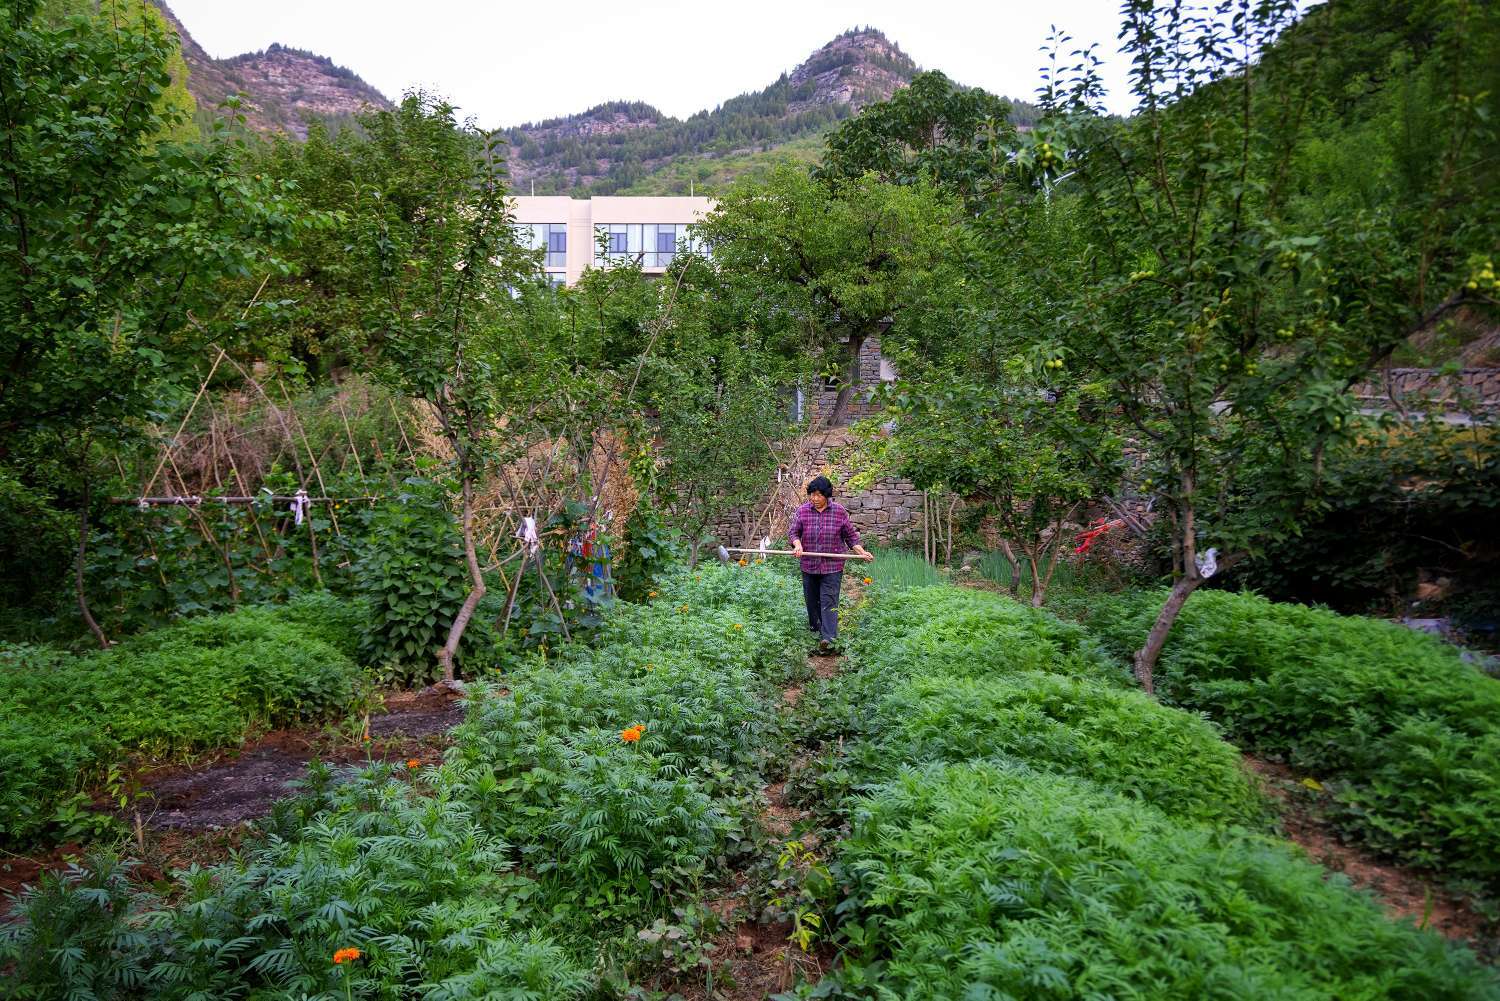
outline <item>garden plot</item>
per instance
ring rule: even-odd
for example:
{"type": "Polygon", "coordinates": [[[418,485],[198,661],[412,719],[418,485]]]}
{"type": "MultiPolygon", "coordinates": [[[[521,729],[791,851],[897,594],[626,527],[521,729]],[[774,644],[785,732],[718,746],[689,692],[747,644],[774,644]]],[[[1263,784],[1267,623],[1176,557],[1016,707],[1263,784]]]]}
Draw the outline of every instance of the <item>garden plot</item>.
{"type": "Polygon", "coordinates": [[[344,976],[360,996],[404,983],[431,997],[481,997],[514,990],[557,999],[616,992],[626,981],[654,985],[705,978],[698,949],[720,930],[705,901],[721,896],[771,848],[760,828],[767,768],[781,760],[780,681],[805,669],[793,581],[769,570],[714,568],[676,575],[651,604],[621,608],[593,648],[575,647],[510,671],[501,687],[472,686],[468,716],[441,764],[375,764],[342,784],[314,772],[304,796],[279,803],[240,848],[236,861],[178,874],[160,895],[133,890],[127,868],[103,858],[71,874],[44,878],[0,948],[23,998],[86,990],[105,996],[134,983],[145,997],[227,996],[250,989],[265,998],[343,991],[344,976]],[[352,965],[330,959],[345,948],[360,951],[352,965]],[[78,958],[59,965],[56,948],[78,958]],[[233,940],[233,951],[204,946],[233,940]]]}
{"type": "Polygon", "coordinates": [[[934,586],[878,596],[858,626],[849,671],[803,700],[809,735],[825,749],[798,776],[803,801],[844,835],[827,859],[845,889],[837,905],[846,961],[829,996],[859,996],[877,987],[903,997],[975,997],[1500,998],[1500,979],[1466,950],[1383,914],[1375,902],[1269,835],[1264,800],[1234,752],[1203,719],[1149,702],[1128,689],[1127,675],[1084,630],[991,594],[934,586]]]}

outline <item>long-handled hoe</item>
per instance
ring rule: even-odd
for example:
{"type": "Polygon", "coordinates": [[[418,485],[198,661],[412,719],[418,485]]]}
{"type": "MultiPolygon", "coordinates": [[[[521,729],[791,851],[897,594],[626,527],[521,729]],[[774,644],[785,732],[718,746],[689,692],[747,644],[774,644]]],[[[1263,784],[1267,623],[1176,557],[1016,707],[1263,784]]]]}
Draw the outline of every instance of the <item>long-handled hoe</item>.
{"type": "Polygon", "coordinates": [[[731,554],[745,554],[757,556],[789,556],[812,557],[839,559],[863,559],[864,557],[854,553],[826,553],[805,551],[799,554],[792,550],[748,549],[736,548],[727,548],[720,545],[717,549],[717,554],[720,561],[727,564],[731,561],[731,554]]]}

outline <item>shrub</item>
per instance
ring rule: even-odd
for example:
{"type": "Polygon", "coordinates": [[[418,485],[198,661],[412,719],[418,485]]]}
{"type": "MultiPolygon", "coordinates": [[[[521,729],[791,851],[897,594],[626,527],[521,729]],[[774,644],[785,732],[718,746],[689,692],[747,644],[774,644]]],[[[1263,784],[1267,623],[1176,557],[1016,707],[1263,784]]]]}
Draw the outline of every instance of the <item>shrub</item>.
{"type": "Polygon", "coordinates": [[[864,962],[884,960],[877,975],[854,968],[844,979],[878,983],[881,995],[914,998],[1124,997],[1412,999],[1497,997],[1493,978],[1471,956],[1434,935],[1388,921],[1371,900],[1267,838],[1175,823],[1154,809],[1098,790],[1086,782],[995,763],[930,766],[904,774],[858,803],[851,833],[838,853],[842,872],[851,885],[847,930],[864,962]]]}
{"type": "Polygon", "coordinates": [[[1256,823],[1264,820],[1264,804],[1243,770],[1238,754],[1201,718],[1163,706],[1142,693],[1111,688],[1094,681],[1026,671],[982,680],[920,677],[898,687],[879,707],[872,758],[893,764],[1009,757],[1041,770],[1080,776],[1158,807],[1167,814],[1189,821],[1256,823]]]}
{"type": "Polygon", "coordinates": [[[407,683],[431,680],[437,673],[436,652],[446,640],[446,634],[467,592],[462,550],[444,484],[414,476],[405,481],[405,489],[399,496],[381,503],[370,515],[370,532],[352,568],[355,591],[368,605],[371,614],[362,634],[359,653],[365,663],[390,667],[397,679],[407,683]]]}
{"type": "MultiPolygon", "coordinates": [[[[1276,604],[1251,595],[1212,591],[1193,596],[1169,637],[1158,670],[1159,693],[1168,701],[1211,714],[1238,741],[1257,752],[1281,758],[1318,776],[1343,780],[1336,790],[1345,821],[1375,846],[1405,860],[1484,881],[1493,891],[1500,888],[1500,681],[1485,676],[1439,640],[1390,623],[1294,605],[1276,604]]],[[[1119,597],[1095,608],[1089,625],[1122,660],[1145,632],[1162,596],[1153,593],[1119,597]]]]}
{"type": "Polygon", "coordinates": [[[897,673],[943,674],[954,677],[981,677],[1004,671],[1042,671],[1121,680],[1125,675],[1112,666],[1096,642],[1080,627],[998,595],[946,586],[906,589],[883,597],[860,621],[852,652],[862,666],[897,673]]]}

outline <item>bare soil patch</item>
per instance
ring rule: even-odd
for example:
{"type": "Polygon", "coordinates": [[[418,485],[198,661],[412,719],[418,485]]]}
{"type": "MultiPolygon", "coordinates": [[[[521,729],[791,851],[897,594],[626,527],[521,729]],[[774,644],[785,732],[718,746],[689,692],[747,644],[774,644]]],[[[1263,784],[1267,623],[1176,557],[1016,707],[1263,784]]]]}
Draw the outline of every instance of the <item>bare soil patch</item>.
{"type": "Polygon", "coordinates": [[[1302,847],[1312,860],[1332,871],[1344,873],[1355,886],[1370,890],[1393,917],[1410,918],[1420,927],[1429,927],[1450,939],[1470,944],[1481,956],[1492,962],[1500,957],[1500,943],[1484,917],[1429,876],[1411,868],[1387,861],[1356,845],[1346,843],[1320,813],[1301,777],[1290,767],[1246,754],[1243,761],[1259,780],[1262,787],[1279,802],[1283,829],[1288,839],[1302,847]]]}
{"type": "Polygon", "coordinates": [[[224,751],[189,765],[158,768],[139,776],[141,793],[139,805],[146,827],[198,831],[230,828],[267,814],[274,802],[294,793],[294,785],[312,759],[355,767],[370,761],[401,761],[415,759],[427,764],[439,757],[441,737],[463,720],[464,705],[451,693],[420,692],[394,694],[385,700],[386,712],[369,719],[367,746],[340,741],[321,730],[285,730],[271,732],[236,749],[224,751]]]}
{"type": "MultiPolygon", "coordinates": [[[[314,758],[352,768],[370,761],[419,761],[424,766],[440,762],[447,732],[464,720],[464,705],[454,692],[426,690],[386,695],[383,713],[370,717],[368,747],[340,739],[323,729],[304,728],[274,731],[249,740],[241,747],[214,752],[191,763],[148,767],[132,776],[139,793],[120,817],[128,827],[137,828],[137,840],[131,853],[139,862],[131,878],[145,886],[162,881],[172,871],[192,863],[207,864],[224,859],[238,843],[245,823],[269,813],[273,803],[294,793],[294,784],[314,758]]],[[[82,857],[88,846],[70,842],[31,856],[0,855],[0,916],[8,912],[10,898],[38,882],[44,872],[61,870],[82,857]]],[[[112,804],[101,798],[94,803],[96,810],[111,812],[112,804]]]]}

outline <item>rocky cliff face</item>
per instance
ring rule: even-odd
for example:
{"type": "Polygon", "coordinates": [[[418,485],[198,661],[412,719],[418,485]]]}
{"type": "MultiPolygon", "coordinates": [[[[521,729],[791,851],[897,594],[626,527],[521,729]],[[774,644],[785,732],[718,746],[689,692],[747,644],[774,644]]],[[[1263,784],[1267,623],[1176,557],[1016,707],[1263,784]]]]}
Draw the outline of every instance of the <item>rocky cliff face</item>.
{"type": "Polygon", "coordinates": [[[278,131],[304,138],[310,117],[337,118],[351,115],[367,107],[390,108],[392,102],[356,74],[310,52],[274,45],[262,52],[248,53],[220,60],[209,57],[163,0],[156,3],[181,40],[181,50],[189,70],[188,87],[201,110],[211,111],[232,94],[240,93],[247,125],[259,131],[278,131]]]}
{"type": "Polygon", "coordinates": [[[906,85],[917,71],[915,63],[894,43],[877,30],[866,28],[845,33],[816,51],[790,75],[789,82],[801,93],[811,86],[811,93],[789,103],[788,114],[796,114],[818,105],[848,105],[855,111],[869,104],[889,99],[899,88],[906,85]]]}

